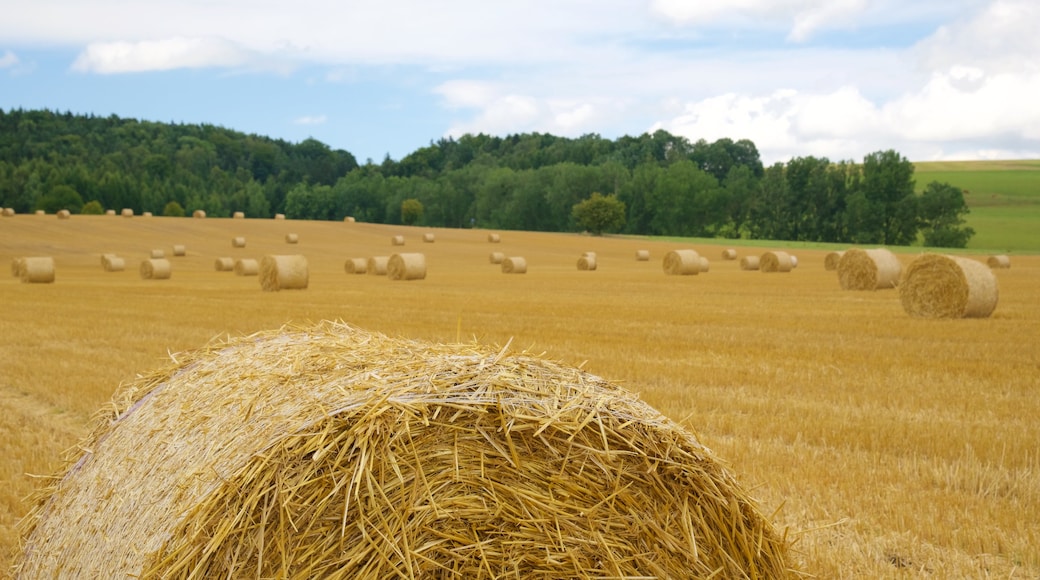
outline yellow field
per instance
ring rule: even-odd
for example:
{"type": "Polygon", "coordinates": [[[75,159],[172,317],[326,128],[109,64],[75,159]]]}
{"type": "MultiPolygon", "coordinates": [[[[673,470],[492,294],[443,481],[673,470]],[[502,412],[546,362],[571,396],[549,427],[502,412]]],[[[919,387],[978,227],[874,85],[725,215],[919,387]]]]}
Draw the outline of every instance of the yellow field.
{"type": "MultiPolygon", "coordinates": [[[[786,528],[796,566],[820,578],[994,577],[1037,578],[1040,572],[1040,331],[1040,256],[1014,256],[1011,270],[997,271],[1001,299],[991,319],[924,321],[907,317],[895,291],[842,292],[835,273],[823,270],[823,251],[798,250],[799,267],[789,275],[746,272],[719,257],[724,246],[556,234],[501,232],[501,244],[488,244],[486,231],[427,229],[327,222],[80,216],[64,221],[48,216],[0,217],[0,262],[21,256],[51,255],[58,265],[55,284],[23,284],[6,273],[0,280],[0,551],[4,570],[18,549],[16,525],[35,482],[28,474],[48,474],[60,466],[59,455],[85,435],[89,418],[122,381],[163,364],[170,353],[200,347],[213,338],[279,327],[286,323],[338,319],[383,334],[443,342],[475,340],[540,353],[624,384],[658,409],[694,430],[757,498],[779,528],[786,528]],[[258,279],[215,271],[214,261],[221,256],[258,258],[270,253],[303,253],[310,262],[310,288],[301,291],[261,292],[258,279]],[[402,252],[425,252],[429,269],[425,281],[392,282],[384,277],[344,274],[345,259],[402,252]],[[710,272],[695,276],[664,276],[660,262],[668,250],[691,246],[712,260],[710,272]],[[170,280],[141,280],[136,268],[154,247],[172,253],[173,244],[185,244],[188,256],[174,259],[170,280]],[[487,260],[491,250],[527,258],[528,274],[505,275],[487,260]],[[101,253],[115,253],[127,259],[125,272],[105,273],[100,264],[101,253]],[[575,264],[585,250],[597,252],[598,271],[578,271],[575,264]],[[651,250],[650,263],[633,259],[639,248],[651,250]],[[235,236],[245,236],[246,248],[231,247],[235,236]],[[390,245],[398,233],[407,239],[403,248],[390,245]],[[300,235],[296,246],[283,241],[289,232],[300,235]],[[423,232],[436,233],[435,243],[422,243],[423,232]]],[[[740,248],[741,255],[761,253],[762,249],[740,248]]]]}

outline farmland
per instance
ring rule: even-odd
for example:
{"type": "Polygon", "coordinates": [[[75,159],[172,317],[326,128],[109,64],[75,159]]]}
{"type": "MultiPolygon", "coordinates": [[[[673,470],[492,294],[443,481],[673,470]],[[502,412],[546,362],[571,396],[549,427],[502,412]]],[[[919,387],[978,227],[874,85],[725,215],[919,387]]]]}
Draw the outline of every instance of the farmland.
{"type": "MultiPolygon", "coordinates": [[[[0,546],[4,569],[17,551],[17,524],[38,481],[26,474],[48,474],[61,467],[60,456],[87,433],[91,415],[109,399],[118,385],[212,339],[323,319],[342,320],[370,331],[438,342],[475,341],[538,353],[616,381],[697,434],[752,494],[792,543],[792,563],[805,572],[822,578],[992,577],[1033,578],[1040,575],[1040,533],[1032,516],[1040,512],[1040,395],[1040,256],[1016,252],[1011,269],[997,271],[1001,300],[990,319],[928,321],[912,319],[903,312],[896,291],[842,292],[833,273],[823,270],[825,249],[796,246],[799,266],[786,275],[741,271],[735,261],[721,261],[718,242],[501,231],[501,243],[488,244],[486,231],[300,221],[75,216],[63,222],[50,215],[0,218],[0,260],[48,254],[56,260],[54,284],[22,284],[12,277],[0,278],[3,314],[0,318],[0,484],[0,546]],[[305,254],[311,270],[308,289],[263,293],[256,278],[215,271],[214,260],[225,256],[251,258],[284,253],[305,254]],[[429,275],[421,281],[391,282],[384,277],[344,274],[346,259],[399,252],[425,252],[429,275]],[[711,271],[695,276],[663,276],[660,260],[668,250],[692,247],[711,260],[711,271]],[[170,280],[141,280],[136,267],[156,247],[169,251],[174,244],[186,245],[187,256],[174,258],[170,280]],[[506,276],[487,260],[491,250],[527,258],[528,273],[506,276]],[[126,272],[104,272],[99,265],[102,252],[126,258],[126,272]],[[577,271],[576,262],[584,251],[597,252],[597,271],[577,271]],[[632,258],[641,248],[651,251],[649,263],[632,258]],[[404,236],[404,248],[390,246],[394,235],[404,236]],[[299,244],[286,245],[285,234],[297,233],[299,244]],[[238,235],[247,240],[244,249],[231,246],[238,235]],[[436,233],[435,243],[421,242],[426,232],[436,233]]],[[[738,245],[740,255],[762,253],[764,245],[738,245]]],[[[900,252],[904,266],[920,248],[900,252]]]]}

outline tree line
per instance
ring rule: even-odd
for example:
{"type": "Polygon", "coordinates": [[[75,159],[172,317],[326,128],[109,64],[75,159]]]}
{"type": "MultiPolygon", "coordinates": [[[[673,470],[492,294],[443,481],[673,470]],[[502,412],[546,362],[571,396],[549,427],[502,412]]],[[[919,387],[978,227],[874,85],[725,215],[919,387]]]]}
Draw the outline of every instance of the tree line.
{"type": "Polygon", "coordinates": [[[859,163],[806,156],[764,167],[754,143],[748,140],[690,141],[662,130],[611,140],[592,134],[573,139],[534,133],[496,137],[482,134],[440,139],[401,158],[360,164],[348,151],[334,150],[312,138],[296,144],[208,125],[171,124],[43,111],[0,110],[0,205],[20,212],[130,208],[175,216],[200,208],[215,217],[242,211],[249,217],[272,217],[276,212],[297,219],[341,220],[348,215],[367,222],[543,231],[599,231],[646,235],[711,237],[905,245],[920,241],[930,246],[964,247],[974,232],[963,221],[968,211],[961,189],[946,183],[932,183],[916,194],[912,163],[892,150],[870,153],[859,163]]]}

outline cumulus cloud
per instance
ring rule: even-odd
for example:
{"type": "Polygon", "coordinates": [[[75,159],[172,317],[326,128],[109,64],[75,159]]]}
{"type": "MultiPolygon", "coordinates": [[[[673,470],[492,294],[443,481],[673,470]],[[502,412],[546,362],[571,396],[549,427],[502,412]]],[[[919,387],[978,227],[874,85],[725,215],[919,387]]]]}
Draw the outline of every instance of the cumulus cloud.
{"type": "Polygon", "coordinates": [[[13,68],[19,64],[19,58],[13,52],[9,50],[5,50],[3,54],[0,57],[0,69],[9,68],[13,68]]]}
{"type": "Polygon", "coordinates": [[[788,39],[799,42],[806,41],[815,31],[835,26],[843,27],[853,23],[856,17],[866,12],[872,5],[868,0],[720,0],[712,2],[692,2],[688,0],[653,0],[651,6],[656,13],[678,24],[701,25],[711,25],[721,22],[745,21],[764,22],[769,25],[779,25],[789,29],[788,39]]]}
{"type": "Polygon", "coordinates": [[[203,38],[175,37],[153,41],[127,42],[102,42],[90,44],[81,52],[72,65],[74,71],[108,74],[171,70],[184,68],[231,67],[245,66],[250,60],[250,54],[234,44],[218,38],[203,38]]]}

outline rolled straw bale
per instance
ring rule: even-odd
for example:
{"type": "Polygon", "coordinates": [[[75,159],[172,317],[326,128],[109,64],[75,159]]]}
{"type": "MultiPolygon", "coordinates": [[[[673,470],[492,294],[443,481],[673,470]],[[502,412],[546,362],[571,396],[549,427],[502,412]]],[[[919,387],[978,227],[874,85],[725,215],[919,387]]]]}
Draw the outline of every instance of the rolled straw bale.
{"type": "Polygon", "coordinates": [[[21,278],[22,273],[25,268],[25,257],[16,257],[12,259],[11,266],[11,270],[13,277],[17,278],[21,278]]]}
{"type": "Polygon", "coordinates": [[[745,256],[741,258],[740,265],[741,270],[750,271],[755,271],[759,270],[760,265],[759,263],[760,261],[758,256],[745,256]]]}
{"type": "Polygon", "coordinates": [[[355,223],[356,219],[352,216],[347,216],[344,218],[344,222],[347,223],[355,223]]]}
{"type": "Polygon", "coordinates": [[[298,234],[294,233],[290,233],[285,235],[285,242],[289,244],[297,244],[298,242],[298,234]]]}
{"type": "Polygon", "coordinates": [[[330,321],[233,338],[178,355],[174,363],[122,384],[74,458],[38,493],[24,527],[23,549],[13,562],[22,578],[139,578],[637,578],[787,578],[788,546],[738,480],[692,432],[616,384],[568,365],[481,344],[447,345],[392,338],[330,321]]]}
{"type": "Polygon", "coordinates": [[[165,258],[165,251],[161,249],[154,249],[150,251],[150,258],[155,259],[161,259],[165,258]]]}
{"type": "Polygon", "coordinates": [[[883,248],[864,250],[855,248],[846,251],[840,259],[837,270],[840,285],[843,290],[871,290],[895,288],[899,283],[902,267],[897,257],[889,250],[883,248]]]}
{"type": "Polygon", "coordinates": [[[391,241],[392,245],[397,246],[403,246],[405,243],[404,237],[401,235],[396,235],[392,237],[391,241]]]}
{"type": "Polygon", "coordinates": [[[835,251],[828,253],[825,257],[824,265],[826,271],[836,271],[841,258],[845,252],[842,251],[835,251]]]}
{"type": "Polygon", "coordinates": [[[234,267],[235,262],[233,258],[229,257],[217,257],[214,263],[215,271],[221,272],[232,271],[234,267]]]}
{"type": "Polygon", "coordinates": [[[580,271],[593,271],[597,269],[597,260],[595,252],[587,252],[578,259],[577,268],[580,271]]]}
{"type": "Polygon", "coordinates": [[[489,233],[488,236],[488,242],[491,243],[500,243],[500,235],[496,233],[489,233]]]}
{"type": "Polygon", "coordinates": [[[144,217],[148,218],[153,217],[153,216],[152,212],[148,211],[146,211],[142,213],[142,217],[144,217]]]}
{"type": "Polygon", "coordinates": [[[389,256],[375,256],[369,258],[366,265],[366,272],[371,275],[386,275],[389,256]]]}
{"type": "Polygon", "coordinates": [[[903,273],[899,287],[900,299],[904,309],[911,316],[925,318],[984,318],[990,316],[997,306],[999,291],[996,277],[990,268],[978,261],[956,256],[936,254],[923,254],[911,262],[903,273]]]}
{"type": "Polygon", "coordinates": [[[53,283],[55,279],[55,270],[54,259],[51,257],[25,257],[24,264],[20,272],[20,279],[22,283],[53,283]]]}
{"type": "Polygon", "coordinates": [[[281,213],[277,213],[273,216],[275,220],[285,220],[286,218],[285,214],[281,213]]]}
{"type": "Polygon", "coordinates": [[[246,242],[245,237],[240,236],[232,238],[232,247],[237,248],[243,248],[246,246],[246,242]]]}
{"type": "Polygon", "coordinates": [[[762,254],[759,259],[759,270],[766,273],[775,273],[779,272],[784,273],[791,271],[792,265],[790,255],[782,251],[769,251],[762,254]]]}
{"type": "Polygon", "coordinates": [[[70,219],[71,215],[70,211],[66,209],[63,209],[56,212],[56,215],[59,220],[65,220],[70,219]]]}
{"type": "Polygon", "coordinates": [[[636,261],[650,261],[650,254],[649,250],[636,250],[635,257],[636,261]]]}
{"type": "Polygon", "coordinates": [[[237,276],[256,276],[259,272],[259,264],[257,260],[253,259],[237,259],[234,264],[234,271],[237,276]]]}
{"type": "Polygon", "coordinates": [[[142,279],[170,279],[172,272],[172,266],[168,259],[150,259],[142,261],[139,270],[140,275],[142,279]]]}
{"type": "Polygon", "coordinates": [[[366,274],[368,261],[364,258],[351,258],[345,261],[345,272],[349,274],[366,274]]]}
{"type": "Polygon", "coordinates": [[[391,280],[421,280],[425,278],[427,270],[425,255],[421,253],[401,253],[393,254],[389,259],[387,265],[387,277],[391,280]]]}
{"type": "Polygon", "coordinates": [[[178,257],[182,257],[186,255],[186,248],[183,244],[178,244],[173,246],[172,251],[173,249],[173,256],[178,257]]]}
{"type": "Polygon", "coordinates": [[[489,262],[496,265],[501,264],[505,257],[504,252],[491,252],[489,255],[489,262]]]}
{"type": "Polygon", "coordinates": [[[204,210],[198,209],[193,211],[193,218],[200,219],[206,218],[206,213],[204,210]]]}
{"type": "Polygon", "coordinates": [[[690,249],[682,249],[668,252],[665,256],[662,263],[664,273],[668,275],[696,275],[701,271],[700,257],[697,251],[690,249]]]}
{"type": "Polygon", "coordinates": [[[259,271],[259,279],[261,287],[264,291],[274,291],[294,289],[307,289],[309,281],[308,259],[301,255],[266,255],[260,260],[259,271]]]}
{"type": "Polygon", "coordinates": [[[46,215],[46,214],[45,210],[39,209],[35,211],[35,215],[39,216],[46,215]]]}
{"type": "Polygon", "coordinates": [[[797,256],[793,255],[789,255],[790,260],[792,269],[793,269],[797,268],[798,264],[798,260],[797,256]]]}
{"type": "Polygon", "coordinates": [[[0,212],[4,218],[5,217],[12,217],[16,214],[13,208],[3,208],[0,212]]]}
{"type": "Polygon", "coordinates": [[[424,233],[422,238],[424,243],[434,243],[435,241],[435,234],[431,233],[424,233]]]}
{"type": "Polygon", "coordinates": [[[736,250],[732,248],[729,248],[722,251],[721,256],[723,260],[736,260],[738,256],[736,250]]]}
{"type": "Polygon", "coordinates": [[[122,208],[121,213],[122,217],[133,217],[134,215],[134,210],[130,208],[122,208]]]}
{"type": "Polygon", "coordinates": [[[237,211],[233,213],[233,219],[244,219],[245,217],[245,213],[241,211],[237,211]]]}
{"type": "Polygon", "coordinates": [[[101,261],[103,270],[107,272],[119,272],[125,270],[125,260],[122,258],[114,254],[103,254],[101,261]]]}
{"type": "Polygon", "coordinates": [[[992,255],[987,260],[987,264],[990,268],[997,269],[1009,269],[1011,265],[1009,256],[1005,255],[992,255]]]}
{"type": "Polygon", "coordinates": [[[114,216],[116,215],[116,211],[113,209],[109,209],[105,210],[105,215],[108,216],[114,216]]]}
{"type": "Polygon", "coordinates": [[[501,271],[507,274],[522,274],[527,272],[527,264],[525,258],[521,257],[509,257],[502,260],[501,271]]]}
{"type": "Polygon", "coordinates": [[[703,256],[699,256],[699,267],[701,273],[705,273],[709,272],[710,267],[710,263],[707,257],[703,256]]]}

